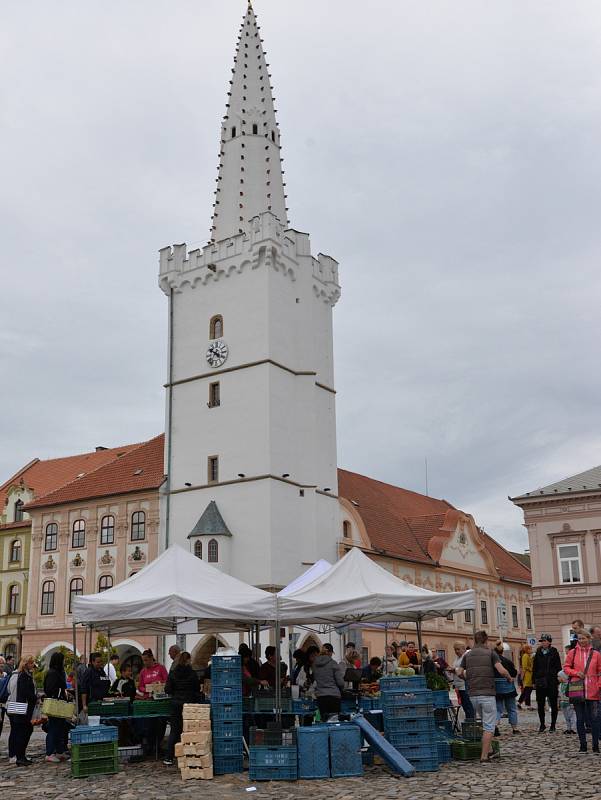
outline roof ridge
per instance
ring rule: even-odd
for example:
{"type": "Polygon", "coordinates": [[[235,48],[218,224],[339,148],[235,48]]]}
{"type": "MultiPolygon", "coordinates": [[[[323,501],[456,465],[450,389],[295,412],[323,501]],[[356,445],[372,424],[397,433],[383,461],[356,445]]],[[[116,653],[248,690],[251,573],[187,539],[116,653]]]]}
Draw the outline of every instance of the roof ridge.
{"type": "MultiPolygon", "coordinates": [[[[75,478],[62,484],[51,491],[34,499],[32,502],[38,503],[43,500],[51,499],[53,495],[80,481],[80,476],[75,478]]],[[[120,455],[116,455],[111,460],[99,465],[87,472],[81,477],[88,477],[93,475],[104,468],[113,465],[116,461],[120,459],[120,455]]],[[[127,446],[128,447],[122,455],[125,456],[132,454],[151,441],[159,437],[153,437],[153,439],[138,444],[127,446]]],[[[115,450],[119,450],[123,448],[114,448],[115,450]]],[[[109,450],[114,449],[108,448],[109,450]]]]}

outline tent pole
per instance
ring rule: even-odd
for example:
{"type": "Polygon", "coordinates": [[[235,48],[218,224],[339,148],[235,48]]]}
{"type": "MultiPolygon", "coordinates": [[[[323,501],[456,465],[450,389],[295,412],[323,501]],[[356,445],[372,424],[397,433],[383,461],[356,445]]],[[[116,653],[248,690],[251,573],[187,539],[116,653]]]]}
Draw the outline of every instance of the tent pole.
{"type": "MultiPolygon", "coordinates": [[[[78,676],[78,669],[79,661],[77,656],[76,637],[76,624],[77,623],[73,622],[73,643],[74,665],[75,707],[76,717],[79,718],[79,688],[77,674],[78,676]]],[[[84,641],[85,639],[85,628],[84,630],[84,641]]]]}
{"type": "Polygon", "coordinates": [[[385,623],[385,647],[383,663],[384,663],[384,675],[388,674],[387,652],[388,642],[388,623],[385,623]]]}
{"type": "Polygon", "coordinates": [[[275,677],[275,722],[281,724],[281,648],[280,631],[279,608],[277,595],[275,595],[275,638],[276,654],[275,677]]]}
{"type": "Polygon", "coordinates": [[[420,662],[421,664],[422,652],[422,621],[420,617],[416,621],[416,627],[418,643],[418,650],[420,662]]]}

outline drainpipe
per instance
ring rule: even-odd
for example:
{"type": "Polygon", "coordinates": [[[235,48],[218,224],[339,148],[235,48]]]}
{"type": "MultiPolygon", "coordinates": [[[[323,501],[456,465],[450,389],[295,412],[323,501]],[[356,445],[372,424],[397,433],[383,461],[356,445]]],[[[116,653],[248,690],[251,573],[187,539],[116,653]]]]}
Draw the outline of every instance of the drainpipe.
{"type": "Polygon", "coordinates": [[[170,513],[171,479],[172,433],[172,411],[173,389],[173,289],[171,287],[169,297],[169,309],[168,313],[169,319],[169,342],[168,365],[168,402],[167,425],[167,441],[166,464],[167,473],[166,480],[165,533],[165,549],[169,548],[170,538],[170,513]]]}

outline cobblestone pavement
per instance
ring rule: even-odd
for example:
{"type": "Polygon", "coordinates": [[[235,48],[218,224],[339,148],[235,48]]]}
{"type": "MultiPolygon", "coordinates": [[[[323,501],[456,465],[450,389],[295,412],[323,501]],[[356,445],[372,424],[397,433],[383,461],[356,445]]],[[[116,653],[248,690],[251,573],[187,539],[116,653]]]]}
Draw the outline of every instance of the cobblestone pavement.
{"type": "MultiPolygon", "coordinates": [[[[521,714],[522,736],[512,736],[504,719],[501,726],[501,761],[488,765],[471,762],[453,762],[442,766],[439,772],[421,774],[409,779],[391,775],[384,767],[370,767],[363,778],[313,781],[258,783],[254,793],[245,792],[251,785],[247,775],[219,777],[210,782],[182,781],[177,770],[152,762],[126,766],[118,775],[71,780],[68,766],[47,764],[43,760],[43,735],[35,733],[28,752],[36,761],[28,768],[18,768],[8,764],[4,756],[0,762],[0,793],[9,798],[109,798],[112,793],[119,792],[119,800],[163,800],[168,796],[214,798],[218,800],[231,800],[247,796],[278,799],[327,797],[331,800],[357,800],[361,798],[397,798],[402,795],[404,800],[479,800],[521,798],[532,800],[569,800],[601,797],[601,756],[592,754],[578,755],[578,737],[563,735],[563,722],[556,734],[538,734],[536,715],[532,712],[521,714]]],[[[6,753],[6,732],[0,742],[0,752],[6,753]]]]}

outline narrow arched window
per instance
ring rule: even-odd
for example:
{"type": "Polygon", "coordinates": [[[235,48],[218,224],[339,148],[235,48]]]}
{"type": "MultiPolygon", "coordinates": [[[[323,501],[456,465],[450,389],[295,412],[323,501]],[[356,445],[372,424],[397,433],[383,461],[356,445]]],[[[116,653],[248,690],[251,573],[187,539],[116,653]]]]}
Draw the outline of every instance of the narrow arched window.
{"type": "Polygon", "coordinates": [[[74,521],[72,531],[72,548],[81,548],[85,547],[85,522],[82,518],[74,521]]]}
{"type": "Polygon", "coordinates": [[[45,542],[44,547],[45,551],[53,551],[57,549],[58,537],[58,524],[53,522],[54,523],[48,523],[46,527],[45,536],[45,542]]]}
{"type": "Polygon", "coordinates": [[[223,335],[223,317],[220,315],[215,315],[210,321],[210,328],[209,339],[220,339],[223,335]]]}
{"type": "Polygon", "coordinates": [[[231,128],[231,137],[234,138],[235,138],[236,134],[236,128],[237,127],[233,126],[231,128]]]}
{"type": "Polygon", "coordinates": [[[54,615],[55,597],[55,585],[53,580],[47,580],[42,585],[41,608],[41,615],[54,615]]]}
{"type": "Polygon", "coordinates": [[[113,587],[113,577],[109,575],[102,575],[99,580],[99,587],[97,591],[102,592],[113,587]]]}
{"type": "Polygon", "coordinates": [[[19,614],[20,598],[20,588],[18,584],[13,584],[9,590],[9,614],[19,614]]]}
{"type": "Polygon", "coordinates": [[[197,540],[194,545],[194,554],[197,558],[202,559],[202,542],[201,540],[197,540]]]}
{"type": "Polygon", "coordinates": [[[20,562],[21,558],[21,544],[20,540],[14,540],[11,545],[10,554],[10,562],[20,562]]]}
{"type": "Polygon", "coordinates": [[[23,521],[23,508],[24,504],[22,500],[18,499],[14,505],[14,521],[17,522],[23,521]]]}
{"type": "Polygon", "coordinates": [[[216,539],[211,539],[208,543],[208,563],[218,563],[219,558],[218,547],[218,543],[216,539]]]}
{"type": "Polygon", "coordinates": [[[131,541],[140,541],[145,539],[145,511],[137,511],[132,514],[131,525],[131,541]]]}
{"type": "Polygon", "coordinates": [[[83,578],[79,577],[72,579],[70,583],[69,596],[69,600],[68,613],[72,613],[72,607],[73,599],[78,596],[83,595],[84,585],[83,578]]]}
{"type": "Polygon", "coordinates": [[[255,135],[259,134],[258,133],[258,126],[255,122],[252,126],[252,133],[255,135]]]}
{"type": "Polygon", "coordinates": [[[346,538],[351,538],[351,527],[350,522],[345,520],[343,523],[343,537],[346,538]]]}
{"type": "Polygon", "coordinates": [[[114,544],[114,533],[115,521],[114,516],[110,515],[102,517],[101,524],[101,529],[100,544],[103,545],[114,544]]]}

